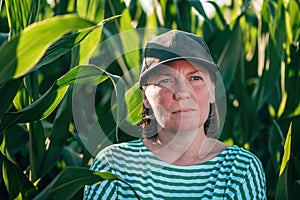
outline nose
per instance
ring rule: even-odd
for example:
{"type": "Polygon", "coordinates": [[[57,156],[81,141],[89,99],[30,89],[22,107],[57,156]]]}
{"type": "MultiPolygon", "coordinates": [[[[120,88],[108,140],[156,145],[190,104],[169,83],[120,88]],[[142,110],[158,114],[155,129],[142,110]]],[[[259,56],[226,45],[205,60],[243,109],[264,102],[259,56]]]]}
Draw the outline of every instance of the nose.
{"type": "Polygon", "coordinates": [[[191,86],[187,80],[182,81],[178,82],[174,85],[173,92],[173,98],[178,101],[179,100],[186,99],[190,98],[191,94],[190,93],[192,89],[191,86]]]}

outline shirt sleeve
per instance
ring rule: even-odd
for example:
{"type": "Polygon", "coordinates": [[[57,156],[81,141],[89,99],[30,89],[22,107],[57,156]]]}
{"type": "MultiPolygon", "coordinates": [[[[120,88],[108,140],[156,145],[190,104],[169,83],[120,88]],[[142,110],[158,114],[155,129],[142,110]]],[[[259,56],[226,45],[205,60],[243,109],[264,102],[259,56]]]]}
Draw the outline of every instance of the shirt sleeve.
{"type": "Polygon", "coordinates": [[[261,163],[258,158],[253,155],[253,156],[246,171],[244,178],[241,180],[241,184],[238,186],[236,196],[235,194],[234,199],[241,200],[239,199],[252,200],[265,200],[266,198],[266,180],[264,171],[261,163]]]}
{"type": "MultiPolygon", "coordinates": [[[[100,200],[117,199],[117,186],[118,182],[114,180],[105,180],[101,182],[96,184],[90,185],[85,186],[84,193],[84,200],[100,200]]],[[[113,172],[113,170],[109,157],[109,150],[105,150],[100,152],[94,160],[92,165],[91,165],[90,169],[94,171],[108,171],[113,172]]]]}

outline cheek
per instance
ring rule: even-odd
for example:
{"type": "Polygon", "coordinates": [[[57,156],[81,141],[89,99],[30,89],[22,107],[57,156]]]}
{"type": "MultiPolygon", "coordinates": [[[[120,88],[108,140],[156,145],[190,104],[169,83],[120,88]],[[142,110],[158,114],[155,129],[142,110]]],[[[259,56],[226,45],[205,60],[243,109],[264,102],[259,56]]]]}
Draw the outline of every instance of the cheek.
{"type": "Polygon", "coordinates": [[[159,88],[152,88],[150,87],[146,89],[145,94],[148,100],[151,107],[156,106],[164,106],[168,100],[168,96],[170,96],[169,92],[159,88]]]}
{"type": "Polygon", "coordinates": [[[197,98],[196,96],[197,100],[197,101],[200,107],[207,106],[209,106],[210,102],[211,104],[213,100],[211,93],[206,89],[204,90],[195,91],[197,98]]]}

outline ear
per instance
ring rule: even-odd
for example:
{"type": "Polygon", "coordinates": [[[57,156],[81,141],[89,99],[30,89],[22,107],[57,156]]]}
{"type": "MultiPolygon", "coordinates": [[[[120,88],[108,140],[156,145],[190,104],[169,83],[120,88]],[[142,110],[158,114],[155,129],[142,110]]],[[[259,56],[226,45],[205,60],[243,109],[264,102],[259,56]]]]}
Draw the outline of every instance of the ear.
{"type": "Polygon", "coordinates": [[[145,90],[147,89],[142,89],[143,106],[144,104],[145,108],[150,109],[151,109],[151,106],[149,102],[145,93],[145,90]]]}

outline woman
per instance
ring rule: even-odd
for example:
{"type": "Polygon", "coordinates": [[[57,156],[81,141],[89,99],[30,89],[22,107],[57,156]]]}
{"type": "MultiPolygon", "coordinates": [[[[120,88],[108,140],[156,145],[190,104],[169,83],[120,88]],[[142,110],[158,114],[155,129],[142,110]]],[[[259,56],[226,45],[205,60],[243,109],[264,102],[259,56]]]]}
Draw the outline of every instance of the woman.
{"type": "Polygon", "coordinates": [[[148,43],[145,50],[144,61],[141,72],[140,81],[141,90],[143,97],[143,114],[142,125],[144,132],[144,138],[129,142],[110,146],[100,152],[95,159],[91,167],[92,171],[107,170],[117,175],[127,182],[115,181],[106,181],[85,188],[85,199],[217,199],[265,199],[265,176],[260,161],[251,153],[236,146],[228,146],[214,138],[218,134],[219,124],[215,95],[215,91],[218,68],[211,57],[208,47],[199,36],[181,31],[172,30],[157,37],[148,43]]]}

